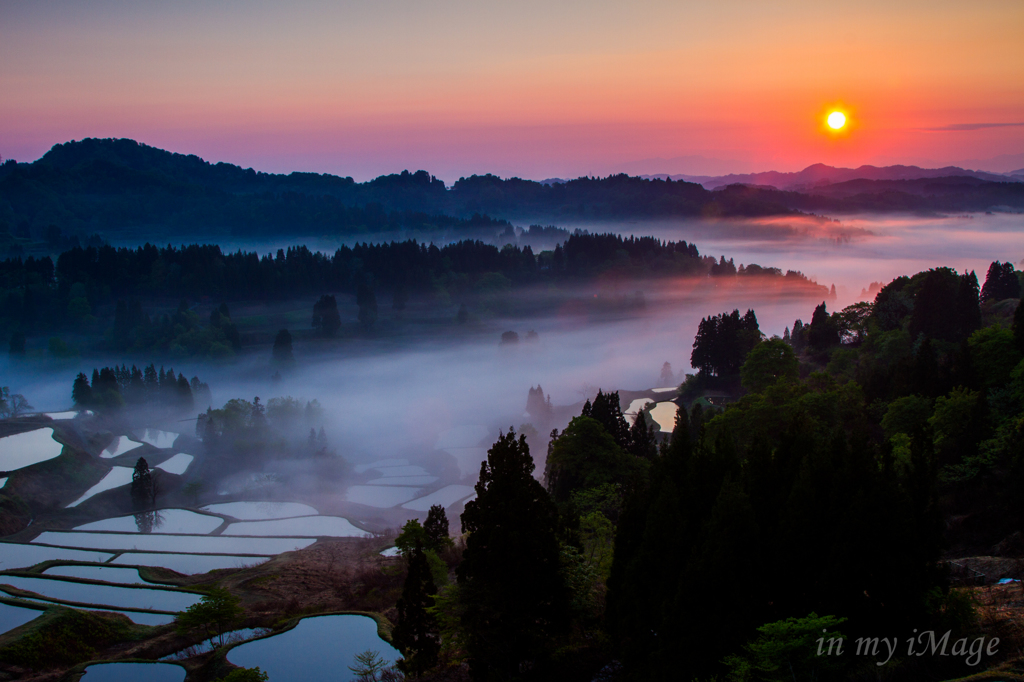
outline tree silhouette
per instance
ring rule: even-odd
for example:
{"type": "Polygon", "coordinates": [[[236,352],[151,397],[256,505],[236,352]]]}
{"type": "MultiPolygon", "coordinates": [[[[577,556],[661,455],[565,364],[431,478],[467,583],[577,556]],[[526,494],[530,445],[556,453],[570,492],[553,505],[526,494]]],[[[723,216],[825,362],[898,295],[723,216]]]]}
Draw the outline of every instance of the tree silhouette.
{"type": "Polygon", "coordinates": [[[437,620],[428,610],[434,606],[434,596],[437,591],[423,547],[417,542],[408,557],[408,569],[401,596],[397,603],[398,618],[392,634],[394,644],[403,654],[404,658],[398,662],[398,667],[407,674],[417,676],[436,665],[440,646],[440,636],[437,620]]]}
{"type": "Polygon", "coordinates": [[[341,326],[341,320],[338,312],[336,298],[332,295],[322,295],[314,305],[312,320],[312,325],[318,334],[325,337],[334,337],[341,326]]]}
{"type": "Polygon", "coordinates": [[[287,329],[281,329],[276,335],[273,346],[272,357],[275,363],[282,364],[290,364],[294,362],[294,357],[292,349],[292,337],[287,329]]]}
{"type": "Polygon", "coordinates": [[[559,544],[556,536],[557,510],[539,482],[533,477],[534,465],[525,437],[509,429],[489,450],[476,485],[477,498],[467,503],[462,516],[462,529],[468,536],[463,560],[457,570],[462,606],[461,622],[467,637],[467,650],[472,677],[479,680],[517,678],[526,664],[543,658],[551,646],[551,637],[563,628],[568,609],[566,589],[559,571],[559,544]]]}
{"type": "Polygon", "coordinates": [[[133,505],[136,509],[144,509],[151,501],[154,495],[154,484],[152,474],[145,458],[140,457],[137,461],[133,472],[130,492],[133,505]]]}

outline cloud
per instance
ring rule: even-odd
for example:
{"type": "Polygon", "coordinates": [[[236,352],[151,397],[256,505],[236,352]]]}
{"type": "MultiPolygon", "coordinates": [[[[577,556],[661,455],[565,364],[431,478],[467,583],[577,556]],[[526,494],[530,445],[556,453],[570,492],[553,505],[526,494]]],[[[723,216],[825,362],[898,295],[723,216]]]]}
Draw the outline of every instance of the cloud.
{"type": "Polygon", "coordinates": [[[1019,127],[1024,126],[1024,122],[1008,122],[1004,123],[971,123],[953,124],[945,126],[919,129],[928,132],[947,132],[970,131],[992,128],[1013,127],[1019,127]]]}

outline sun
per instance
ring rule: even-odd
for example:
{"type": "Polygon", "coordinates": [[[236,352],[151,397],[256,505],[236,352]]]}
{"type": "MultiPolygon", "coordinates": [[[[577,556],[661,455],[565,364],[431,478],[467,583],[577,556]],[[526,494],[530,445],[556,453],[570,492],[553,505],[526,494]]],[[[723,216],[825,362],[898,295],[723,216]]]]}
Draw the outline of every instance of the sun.
{"type": "Polygon", "coordinates": [[[833,111],[828,115],[827,120],[828,126],[834,130],[842,129],[846,124],[847,120],[845,114],[840,111],[833,111]]]}

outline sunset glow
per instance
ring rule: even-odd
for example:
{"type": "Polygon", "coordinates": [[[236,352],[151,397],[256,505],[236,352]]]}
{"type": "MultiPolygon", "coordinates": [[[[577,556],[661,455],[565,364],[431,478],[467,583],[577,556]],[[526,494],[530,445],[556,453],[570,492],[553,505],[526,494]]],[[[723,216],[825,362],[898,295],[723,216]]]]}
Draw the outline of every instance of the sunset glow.
{"type": "Polygon", "coordinates": [[[36,159],[55,143],[86,137],[129,137],[164,148],[273,171],[314,170],[366,178],[407,168],[424,168],[448,180],[477,171],[537,178],[621,172],[719,173],[798,169],[815,162],[849,166],[871,163],[947,164],[1024,153],[1024,126],[988,127],[1024,121],[1024,41],[1019,40],[1024,4],[1011,0],[971,3],[860,3],[840,9],[804,0],[758,5],[735,0],[699,5],[661,1],[638,6],[615,3],[519,3],[495,5],[458,1],[435,6],[404,0],[387,3],[207,3],[99,2],[0,4],[0,156],[22,160],[36,159]],[[841,144],[807,125],[810,114],[840,95],[857,104],[857,145],[841,144]],[[758,117],[741,115],[751,102],[758,102],[758,117]]]}
{"type": "Polygon", "coordinates": [[[846,125],[846,116],[841,112],[835,111],[830,113],[827,120],[829,127],[835,130],[838,130],[842,128],[846,125]]]}

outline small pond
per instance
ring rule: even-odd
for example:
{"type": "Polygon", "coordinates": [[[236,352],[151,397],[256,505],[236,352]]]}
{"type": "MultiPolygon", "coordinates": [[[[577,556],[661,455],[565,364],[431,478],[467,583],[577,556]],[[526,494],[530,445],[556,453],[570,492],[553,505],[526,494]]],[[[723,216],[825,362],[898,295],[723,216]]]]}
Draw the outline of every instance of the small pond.
{"type": "Polygon", "coordinates": [[[241,556],[219,555],[189,554],[161,554],[132,552],[119,555],[112,564],[161,567],[186,575],[205,573],[217,569],[240,568],[254,566],[266,561],[271,557],[263,556],[241,556]]]}
{"type": "Polygon", "coordinates": [[[421,498],[412,501],[402,505],[402,508],[417,511],[429,511],[430,507],[434,505],[440,505],[447,508],[456,502],[470,495],[474,492],[474,487],[465,485],[449,485],[421,498]]]}
{"type": "Polygon", "coordinates": [[[199,595],[189,593],[151,588],[135,588],[74,582],[43,577],[29,577],[6,575],[0,575],[0,585],[7,584],[19,589],[30,591],[49,599],[108,606],[115,608],[130,608],[177,612],[185,609],[200,600],[199,595]]]}
{"type": "Polygon", "coordinates": [[[356,655],[369,649],[377,652],[390,664],[400,657],[399,652],[377,635],[377,624],[372,618],[356,615],[336,615],[305,618],[293,629],[278,635],[239,645],[228,652],[228,660],[235,665],[249,668],[259,666],[273,682],[307,682],[311,680],[330,679],[348,681],[356,678],[347,668],[354,665],[356,655]]]}
{"type": "Polygon", "coordinates": [[[183,475],[193,460],[193,456],[185,453],[177,453],[172,457],[159,464],[155,467],[172,474],[183,475]]]}
{"type": "Polygon", "coordinates": [[[0,570],[9,570],[23,568],[27,568],[48,560],[62,560],[92,562],[102,563],[107,561],[114,555],[109,553],[76,549],[68,549],[57,547],[46,547],[30,544],[1,543],[0,548],[0,570]]]}
{"type": "Polygon", "coordinates": [[[8,605],[0,602],[0,635],[31,621],[45,612],[43,611],[8,605]]]}
{"type": "Polygon", "coordinates": [[[84,532],[67,532],[49,531],[41,534],[33,542],[72,547],[84,547],[103,550],[139,550],[147,552],[194,553],[209,554],[254,554],[268,556],[307,547],[316,541],[311,538],[270,538],[207,536],[197,535],[123,534],[84,532]]]}
{"type": "Polygon", "coordinates": [[[106,519],[78,526],[73,530],[92,531],[180,533],[187,534],[208,534],[224,523],[221,518],[179,509],[164,509],[153,512],[148,512],[106,519]]]}
{"type": "Polygon", "coordinates": [[[60,455],[63,448],[62,444],[53,439],[53,428],[46,427],[0,438],[0,471],[12,471],[54,458],[60,455]]]}
{"type": "Polygon", "coordinates": [[[112,442],[100,453],[100,458],[111,458],[119,456],[137,448],[142,447],[140,443],[131,440],[126,436],[120,436],[114,438],[112,442]]]}
{"type": "Polygon", "coordinates": [[[277,519],[304,516],[316,516],[319,512],[309,505],[292,502],[243,501],[206,505],[203,510],[227,515],[243,521],[253,521],[277,519]]]}
{"type": "Polygon", "coordinates": [[[47,568],[44,574],[48,576],[61,576],[103,581],[112,583],[133,584],[146,584],[136,568],[100,566],[60,565],[47,568]]]}
{"type": "Polygon", "coordinates": [[[349,537],[361,537],[367,534],[365,530],[360,529],[344,518],[324,516],[310,516],[297,518],[261,521],[240,522],[231,524],[224,532],[223,536],[293,536],[297,535],[318,536],[349,537]]]}
{"type": "Polygon", "coordinates": [[[100,493],[131,483],[134,469],[130,467],[114,466],[103,479],[86,491],[83,495],[73,502],[68,505],[68,508],[75,507],[92,497],[100,493]]]}
{"type": "Polygon", "coordinates": [[[674,431],[676,414],[678,410],[678,405],[673,402],[658,402],[650,411],[650,415],[658,425],[661,432],[670,432],[674,431]]]}
{"type": "Polygon", "coordinates": [[[346,492],[346,499],[350,502],[381,508],[389,508],[413,499],[418,495],[421,489],[414,487],[408,487],[369,485],[361,486],[350,486],[346,492]]]}
{"type": "Polygon", "coordinates": [[[143,442],[147,443],[158,449],[171,448],[180,434],[173,432],[169,432],[156,429],[146,429],[137,439],[143,442]]]}
{"type": "Polygon", "coordinates": [[[187,673],[184,668],[176,664],[159,662],[147,663],[115,662],[90,665],[81,678],[81,682],[183,682],[187,673]]]}

